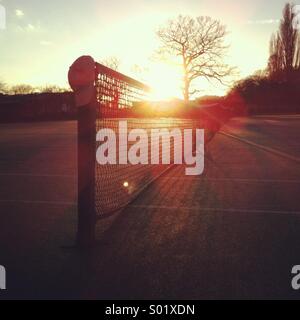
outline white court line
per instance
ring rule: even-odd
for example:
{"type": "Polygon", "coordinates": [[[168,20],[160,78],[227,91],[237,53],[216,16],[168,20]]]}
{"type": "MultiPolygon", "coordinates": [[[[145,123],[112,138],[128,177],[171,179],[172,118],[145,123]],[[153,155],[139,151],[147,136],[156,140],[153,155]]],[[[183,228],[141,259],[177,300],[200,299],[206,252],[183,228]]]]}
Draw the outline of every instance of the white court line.
{"type": "Polygon", "coordinates": [[[75,202],[54,201],[45,201],[25,200],[4,200],[0,199],[0,203],[8,203],[25,204],[39,204],[46,205],[71,206],[77,205],[77,203],[75,202]]]}
{"type": "MultiPolygon", "coordinates": [[[[252,213],[275,214],[281,214],[288,215],[286,214],[296,215],[300,215],[300,211],[294,211],[272,210],[261,210],[245,209],[223,208],[216,208],[208,207],[194,206],[190,207],[182,206],[177,207],[175,206],[148,205],[135,205],[131,204],[125,208],[148,209],[176,210],[200,211],[208,211],[213,212],[218,211],[223,212],[246,213],[252,213]]],[[[42,201],[10,200],[1,200],[0,198],[0,203],[28,204],[33,204],[66,206],[75,206],[78,204],[75,202],[71,202],[49,201],[42,201]]]]}
{"type": "Polygon", "coordinates": [[[265,123],[271,124],[275,125],[280,124],[282,125],[282,121],[278,120],[264,120],[265,123]]]}
{"type": "Polygon", "coordinates": [[[244,138],[222,131],[219,131],[219,134],[235,139],[239,141],[263,150],[281,157],[286,159],[294,161],[298,163],[300,163],[300,158],[298,157],[293,156],[284,152],[262,145],[256,143],[248,140],[244,138]]]}
{"type": "Polygon", "coordinates": [[[175,206],[170,206],[150,205],[129,205],[128,207],[140,209],[155,209],[174,210],[178,210],[199,211],[217,211],[224,212],[245,213],[254,213],[281,214],[285,214],[300,215],[300,211],[294,211],[272,210],[265,210],[245,209],[223,208],[216,208],[208,207],[194,206],[190,207],[182,206],[177,207],[175,206]]]}
{"type": "Polygon", "coordinates": [[[278,118],[280,119],[284,118],[293,119],[297,119],[297,121],[300,117],[300,115],[296,114],[297,115],[259,115],[253,116],[249,119],[254,118],[254,119],[256,118],[260,119],[261,118],[266,118],[270,119],[271,118],[278,118]]]}
{"type": "Polygon", "coordinates": [[[23,177],[38,177],[45,178],[49,177],[62,178],[76,178],[76,175],[67,175],[49,174],[40,174],[22,173],[0,173],[0,176],[5,177],[5,176],[10,177],[18,176],[23,177]]]}
{"type": "Polygon", "coordinates": [[[291,183],[300,184],[300,180],[292,180],[272,179],[258,179],[238,178],[204,178],[200,176],[199,177],[185,176],[183,177],[162,177],[159,179],[164,180],[169,180],[167,179],[174,180],[189,180],[187,179],[194,180],[204,181],[221,182],[231,182],[229,181],[236,182],[247,182],[266,183],[291,183]]]}

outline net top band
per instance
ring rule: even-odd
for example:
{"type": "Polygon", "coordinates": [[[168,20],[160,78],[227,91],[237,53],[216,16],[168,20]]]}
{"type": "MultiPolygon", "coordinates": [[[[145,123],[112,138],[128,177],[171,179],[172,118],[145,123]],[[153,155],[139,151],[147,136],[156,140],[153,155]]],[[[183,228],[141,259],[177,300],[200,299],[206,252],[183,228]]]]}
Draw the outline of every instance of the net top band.
{"type": "Polygon", "coordinates": [[[143,83],[130,77],[123,74],[119,72],[109,68],[99,63],[96,63],[96,75],[103,74],[107,75],[113,78],[126,83],[130,85],[131,86],[144,91],[149,92],[151,91],[151,88],[143,83]]]}

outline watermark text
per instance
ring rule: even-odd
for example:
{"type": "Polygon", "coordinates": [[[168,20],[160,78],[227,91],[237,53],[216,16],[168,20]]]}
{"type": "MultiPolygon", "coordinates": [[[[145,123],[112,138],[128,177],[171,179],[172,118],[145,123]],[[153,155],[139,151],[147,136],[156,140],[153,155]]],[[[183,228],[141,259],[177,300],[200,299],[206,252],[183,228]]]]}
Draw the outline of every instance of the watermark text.
{"type": "Polygon", "coordinates": [[[6,272],[5,268],[1,265],[0,266],[0,290],[6,290],[6,272]]]}
{"type": "Polygon", "coordinates": [[[297,265],[293,266],[293,267],[291,272],[293,276],[294,275],[292,279],[291,285],[294,290],[299,290],[300,288],[300,265],[297,265]]]}
{"type": "Polygon", "coordinates": [[[172,163],[179,165],[185,163],[187,167],[185,168],[186,175],[201,175],[204,170],[204,129],[185,129],[173,128],[170,130],[164,128],[147,130],[143,129],[135,129],[128,131],[128,126],[127,121],[119,121],[118,134],[112,129],[108,128],[101,129],[97,134],[96,140],[100,143],[96,153],[96,158],[99,165],[104,165],[109,164],[114,165],[118,164],[145,165],[160,165],[158,164],[168,165],[172,163]]]}

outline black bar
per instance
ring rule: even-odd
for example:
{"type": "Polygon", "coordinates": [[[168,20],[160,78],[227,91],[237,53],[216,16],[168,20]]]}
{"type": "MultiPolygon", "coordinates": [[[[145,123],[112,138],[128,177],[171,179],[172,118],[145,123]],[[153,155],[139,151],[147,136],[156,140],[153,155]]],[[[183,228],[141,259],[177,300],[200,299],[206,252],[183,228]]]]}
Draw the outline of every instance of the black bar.
{"type": "Polygon", "coordinates": [[[95,152],[96,144],[96,114],[95,101],[94,101],[88,105],[84,106],[78,108],[78,188],[78,224],[77,245],[80,247],[90,247],[95,241],[95,226],[96,222],[95,207],[95,158],[96,150],[95,152]]]}

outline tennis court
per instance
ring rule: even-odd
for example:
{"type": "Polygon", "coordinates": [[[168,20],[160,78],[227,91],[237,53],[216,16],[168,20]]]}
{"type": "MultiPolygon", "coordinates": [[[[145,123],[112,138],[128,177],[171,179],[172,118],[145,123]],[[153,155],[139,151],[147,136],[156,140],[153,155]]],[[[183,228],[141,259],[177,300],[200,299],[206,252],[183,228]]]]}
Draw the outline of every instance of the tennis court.
{"type": "MultiPolygon", "coordinates": [[[[142,117],[134,111],[147,90],[144,85],[123,75],[101,67],[97,82],[97,106],[79,109],[79,121],[6,124],[0,126],[0,264],[5,266],[7,271],[7,290],[4,297],[25,298],[148,299],[253,298],[298,298],[291,288],[291,268],[298,263],[300,220],[300,206],[297,200],[300,181],[299,159],[289,153],[298,148],[295,132],[297,117],[285,118],[275,117],[234,119],[226,124],[225,131],[212,130],[205,118],[185,117],[142,117]],[[127,119],[130,129],[142,129],[147,133],[153,128],[206,128],[205,170],[200,176],[186,176],[185,166],[174,163],[153,165],[134,165],[124,164],[100,166],[95,161],[96,148],[100,145],[95,140],[95,133],[104,128],[117,130],[119,119],[127,119]],[[273,139],[280,125],[285,126],[285,140],[273,139]],[[293,121],[293,126],[287,125],[285,121],[293,121]]],[[[198,153],[198,145],[192,145],[192,154],[198,153]]],[[[220,127],[219,119],[212,117],[211,121],[220,127]]],[[[170,152],[173,156],[177,150],[171,148],[170,152]]],[[[161,151],[159,161],[165,155],[161,151]]]]}
{"type": "MultiPolygon", "coordinates": [[[[15,297],[59,298],[217,298],[288,297],[297,298],[297,294],[290,287],[290,267],[298,263],[299,247],[299,203],[297,199],[300,178],[298,166],[291,161],[219,134],[211,142],[204,175],[197,177],[186,177],[182,167],[175,167],[144,191],[137,200],[120,213],[97,223],[97,245],[93,250],[81,251],[67,247],[75,243],[77,220],[77,199],[76,122],[53,122],[47,123],[1,125],[0,200],[1,213],[0,234],[1,264],[7,267],[9,289],[6,294],[15,297]]],[[[240,120],[238,128],[244,120],[240,120]]]]}

